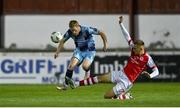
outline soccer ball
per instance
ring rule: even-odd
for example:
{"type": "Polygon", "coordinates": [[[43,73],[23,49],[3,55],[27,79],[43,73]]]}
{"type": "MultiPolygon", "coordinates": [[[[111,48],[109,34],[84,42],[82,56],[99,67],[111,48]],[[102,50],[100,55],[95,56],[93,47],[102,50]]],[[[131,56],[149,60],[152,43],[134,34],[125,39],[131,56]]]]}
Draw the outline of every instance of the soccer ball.
{"type": "Polygon", "coordinates": [[[52,32],[51,35],[51,41],[55,43],[59,43],[59,42],[63,37],[63,35],[59,32],[52,32]]]}

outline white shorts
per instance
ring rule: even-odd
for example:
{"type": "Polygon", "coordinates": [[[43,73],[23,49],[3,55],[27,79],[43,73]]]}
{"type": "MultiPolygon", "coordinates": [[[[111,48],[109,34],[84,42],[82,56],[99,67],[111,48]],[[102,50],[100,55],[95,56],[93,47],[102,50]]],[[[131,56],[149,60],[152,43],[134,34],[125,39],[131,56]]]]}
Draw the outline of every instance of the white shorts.
{"type": "Polygon", "coordinates": [[[132,86],[133,85],[126,75],[123,70],[119,71],[115,71],[111,72],[111,80],[113,83],[117,83],[116,84],[113,88],[113,90],[116,96],[119,96],[120,94],[125,92],[126,93],[132,86]]]}

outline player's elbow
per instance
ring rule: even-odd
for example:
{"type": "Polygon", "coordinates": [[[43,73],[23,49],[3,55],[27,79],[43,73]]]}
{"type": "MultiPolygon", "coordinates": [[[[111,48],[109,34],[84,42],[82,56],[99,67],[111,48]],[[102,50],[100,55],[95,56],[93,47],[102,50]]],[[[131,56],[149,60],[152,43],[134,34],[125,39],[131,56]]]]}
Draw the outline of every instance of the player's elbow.
{"type": "Polygon", "coordinates": [[[101,31],[99,31],[99,35],[101,36],[105,36],[105,32],[101,31]]]}
{"type": "Polygon", "coordinates": [[[107,42],[107,38],[105,33],[102,31],[100,31],[99,34],[104,41],[107,42]]]}
{"type": "Polygon", "coordinates": [[[159,70],[157,70],[157,73],[156,78],[159,74],[159,70]]]}
{"type": "Polygon", "coordinates": [[[158,68],[155,68],[156,77],[157,76],[159,75],[159,71],[158,68]]]}
{"type": "Polygon", "coordinates": [[[157,68],[157,77],[159,74],[159,70],[157,68]]]}
{"type": "Polygon", "coordinates": [[[150,76],[150,78],[153,78],[158,76],[159,75],[159,71],[158,68],[154,68],[153,71],[153,72],[150,76]]]}

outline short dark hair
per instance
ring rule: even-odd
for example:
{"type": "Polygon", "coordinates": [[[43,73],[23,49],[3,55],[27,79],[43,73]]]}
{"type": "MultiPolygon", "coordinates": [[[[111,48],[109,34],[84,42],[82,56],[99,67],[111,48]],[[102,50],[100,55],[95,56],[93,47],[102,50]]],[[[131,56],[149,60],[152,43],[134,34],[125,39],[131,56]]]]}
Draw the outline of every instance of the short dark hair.
{"type": "Polygon", "coordinates": [[[73,28],[75,26],[79,25],[78,21],[76,20],[71,20],[69,23],[69,28],[73,28]]]}
{"type": "Polygon", "coordinates": [[[143,45],[144,47],[144,42],[141,40],[135,40],[134,43],[136,45],[143,45]]]}

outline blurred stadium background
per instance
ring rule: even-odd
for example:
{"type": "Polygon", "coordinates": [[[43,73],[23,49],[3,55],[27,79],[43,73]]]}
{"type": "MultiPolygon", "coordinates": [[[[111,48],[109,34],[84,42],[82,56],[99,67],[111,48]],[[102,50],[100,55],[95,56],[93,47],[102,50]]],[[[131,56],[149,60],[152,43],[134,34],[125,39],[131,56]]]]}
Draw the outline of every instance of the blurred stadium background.
{"type": "MultiPolygon", "coordinates": [[[[75,104],[79,102],[67,104],[65,99],[68,97],[61,97],[54,88],[54,85],[58,83],[62,83],[62,80],[58,81],[54,75],[57,71],[61,73],[61,78],[63,78],[65,72],[74,48],[73,40],[68,41],[58,59],[53,59],[53,55],[56,49],[57,45],[50,41],[50,34],[55,31],[59,31],[63,33],[68,29],[68,24],[69,20],[74,19],[78,20],[81,25],[85,25],[97,27],[105,32],[107,36],[109,47],[107,52],[102,52],[102,42],[98,36],[95,37],[96,41],[97,53],[95,60],[92,65],[91,71],[98,75],[113,70],[119,70],[126,64],[129,53],[127,44],[119,29],[118,20],[118,16],[123,15],[124,17],[124,23],[133,38],[138,38],[144,40],[147,50],[153,58],[158,66],[161,74],[155,79],[148,79],[140,76],[137,81],[139,86],[135,86],[135,92],[137,89],[138,95],[142,96],[138,90],[143,89],[148,92],[146,84],[139,82],[148,82],[149,88],[156,91],[157,88],[152,89],[154,84],[170,86],[161,89],[162,91],[167,89],[171,93],[170,98],[166,96],[167,101],[155,99],[156,100],[162,102],[162,104],[150,105],[151,99],[141,106],[149,106],[171,106],[171,104],[166,104],[172,102],[172,106],[180,106],[178,102],[180,94],[178,88],[180,84],[180,22],[180,0],[0,0],[0,106],[70,106],[86,106],[86,104],[75,104]],[[52,96],[56,95],[55,100],[47,101],[51,104],[43,104],[42,99],[38,98],[39,100],[32,100],[37,98],[36,96],[26,102],[20,101],[22,97],[14,98],[12,99],[11,89],[15,90],[14,92],[17,96],[19,92],[27,91],[32,87],[36,86],[31,93],[36,92],[36,89],[42,88],[42,91],[49,90],[46,95],[49,94],[52,96]],[[173,97],[178,100],[169,100],[173,97]],[[54,102],[59,99],[58,103],[54,102]],[[16,102],[16,98],[20,103],[16,102]],[[22,87],[28,87],[25,89],[22,87]]],[[[88,99],[89,105],[104,102],[102,106],[118,106],[131,104],[130,106],[139,106],[142,101],[135,101],[139,104],[132,104],[134,102],[115,103],[111,100],[111,104],[105,104],[109,102],[106,100],[89,101],[100,97],[96,97],[88,99]]],[[[73,78],[76,80],[80,80],[84,77],[84,72],[81,67],[75,69],[73,78]]],[[[71,100],[74,101],[77,97],[75,93],[71,100]]],[[[44,96],[39,89],[37,93],[44,96]]],[[[90,87],[88,89],[82,88],[89,92],[90,87]]],[[[30,92],[27,92],[21,95],[26,95],[30,92]]],[[[97,89],[92,88],[92,92],[97,89]]],[[[157,97],[161,97],[163,95],[157,95],[157,97]]],[[[153,100],[156,96],[153,96],[152,102],[153,100]]],[[[97,106],[101,106],[101,104],[97,104],[97,106]]],[[[92,97],[95,94],[91,93],[92,97]]],[[[108,83],[107,86],[111,86],[108,83]]],[[[74,92],[71,89],[70,92],[74,92]]],[[[150,97],[153,93],[152,91],[151,93],[150,97]]]]}

